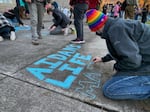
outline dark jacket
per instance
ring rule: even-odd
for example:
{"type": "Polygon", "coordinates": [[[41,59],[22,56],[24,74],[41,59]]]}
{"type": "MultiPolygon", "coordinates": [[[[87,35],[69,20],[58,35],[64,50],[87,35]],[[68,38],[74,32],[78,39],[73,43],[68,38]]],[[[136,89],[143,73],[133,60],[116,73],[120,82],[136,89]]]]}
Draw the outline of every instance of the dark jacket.
{"type": "Polygon", "coordinates": [[[80,3],[84,3],[89,4],[89,0],[70,0],[69,4],[72,6],[77,4],[80,3]]]}
{"type": "Polygon", "coordinates": [[[62,27],[63,28],[65,28],[70,22],[69,16],[68,18],[64,13],[59,10],[59,9],[56,8],[52,10],[52,15],[54,18],[54,26],[58,26],[58,25],[62,27]]]}
{"type": "Polygon", "coordinates": [[[105,57],[102,58],[103,62],[105,62],[109,61],[113,59],[116,60],[116,65],[115,63],[114,68],[118,71],[142,70],[147,71],[150,73],[150,67],[148,68],[144,68],[145,65],[150,65],[150,28],[144,24],[138,21],[130,20],[124,20],[119,18],[117,19],[109,18],[105,25],[104,30],[102,36],[102,38],[106,40],[107,46],[110,53],[110,54],[105,57]]]}
{"type": "Polygon", "coordinates": [[[19,24],[23,25],[23,23],[21,19],[20,20],[19,12],[19,8],[17,7],[13,8],[15,9],[11,9],[3,13],[4,16],[9,19],[13,19],[16,18],[19,24]]]}

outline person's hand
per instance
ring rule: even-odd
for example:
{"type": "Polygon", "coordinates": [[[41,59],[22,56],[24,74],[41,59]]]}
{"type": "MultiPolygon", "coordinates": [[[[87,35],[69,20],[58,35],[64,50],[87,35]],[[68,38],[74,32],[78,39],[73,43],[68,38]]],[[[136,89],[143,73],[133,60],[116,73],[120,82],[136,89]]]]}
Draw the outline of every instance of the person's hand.
{"type": "Polygon", "coordinates": [[[51,4],[49,2],[47,5],[46,3],[45,9],[48,10],[46,9],[51,8],[51,4]]]}
{"type": "Polygon", "coordinates": [[[52,26],[50,29],[50,31],[53,31],[56,27],[57,26],[52,26]]]}
{"type": "Polygon", "coordinates": [[[93,60],[94,63],[101,62],[102,62],[102,59],[101,58],[97,56],[98,57],[94,57],[93,60]]]}
{"type": "Polygon", "coordinates": [[[70,6],[70,9],[73,10],[74,8],[74,6],[70,6]]]}

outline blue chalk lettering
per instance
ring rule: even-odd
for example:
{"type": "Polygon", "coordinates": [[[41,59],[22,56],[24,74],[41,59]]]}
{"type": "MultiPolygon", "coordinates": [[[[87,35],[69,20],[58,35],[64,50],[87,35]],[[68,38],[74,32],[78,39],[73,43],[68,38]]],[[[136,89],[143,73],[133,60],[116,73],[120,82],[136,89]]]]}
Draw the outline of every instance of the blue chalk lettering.
{"type": "Polygon", "coordinates": [[[84,76],[93,81],[98,82],[100,81],[101,74],[99,73],[88,73],[84,74],[84,76]]]}
{"type": "Polygon", "coordinates": [[[69,64],[66,64],[62,65],[59,69],[60,71],[69,70],[67,71],[72,71],[72,74],[77,75],[83,70],[83,67],[79,67],[75,68],[70,67],[69,64]]]}
{"type": "Polygon", "coordinates": [[[70,59],[69,62],[72,63],[84,66],[87,64],[83,62],[80,61],[82,60],[79,60],[73,57],[73,58],[70,59]]]}
{"type": "Polygon", "coordinates": [[[54,69],[56,68],[62,64],[64,62],[60,61],[56,62],[57,63],[52,62],[48,62],[47,58],[42,58],[44,59],[41,59],[38,61],[34,63],[34,65],[38,65],[43,64],[52,65],[50,66],[48,67],[54,69]]]}
{"type": "Polygon", "coordinates": [[[75,53],[71,51],[58,51],[59,54],[62,54],[69,57],[73,54],[75,53]]]}
{"type": "Polygon", "coordinates": [[[71,44],[67,45],[70,46],[70,47],[80,49],[81,47],[81,45],[71,44]]]}
{"type": "MultiPolygon", "coordinates": [[[[96,97],[97,96],[93,93],[91,93],[87,91],[81,91],[77,89],[75,91],[86,97],[88,97],[92,100],[94,100],[96,97]]],[[[83,88],[85,88],[84,86],[83,88]]],[[[80,83],[80,82],[79,81],[79,83],[80,83]]]]}
{"type": "Polygon", "coordinates": [[[52,79],[48,78],[44,81],[48,83],[49,83],[56,86],[61,87],[65,89],[69,89],[71,85],[76,78],[77,77],[71,75],[67,77],[64,82],[52,79]]]}
{"type": "Polygon", "coordinates": [[[93,88],[99,88],[100,86],[100,80],[95,82],[93,81],[79,81],[79,83],[80,87],[78,89],[77,87],[75,91],[81,93],[81,94],[86,96],[87,98],[87,96],[91,98],[91,99],[95,99],[96,97],[95,93],[94,95],[95,89],[93,88]]]}
{"type": "Polygon", "coordinates": [[[89,79],[84,81],[79,81],[79,83],[80,87],[76,88],[76,90],[74,91],[78,92],[86,97],[90,97],[88,98],[95,99],[95,97],[96,99],[95,88],[100,88],[100,78],[101,74],[97,73],[88,73],[83,75],[89,79]]]}
{"type": "Polygon", "coordinates": [[[48,64],[47,60],[46,62],[47,58],[42,58],[44,59],[41,59],[38,61],[34,63],[34,65],[47,64],[48,64]]]}
{"type": "Polygon", "coordinates": [[[76,58],[88,61],[91,60],[92,56],[90,55],[84,56],[86,55],[82,55],[79,53],[77,53],[72,57],[76,58]]]}
{"type": "Polygon", "coordinates": [[[73,57],[74,58],[72,58],[68,61],[71,63],[75,63],[76,64],[85,66],[86,64],[87,63],[80,61],[82,60],[87,60],[85,61],[90,60],[91,60],[92,56],[88,55],[89,56],[80,55],[80,53],[76,53],[73,57]]]}
{"type": "Polygon", "coordinates": [[[68,45],[64,48],[63,49],[63,50],[72,51],[75,53],[75,51],[81,48],[81,46],[79,45],[70,44],[68,45]]]}
{"type": "Polygon", "coordinates": [[[52,73],[54,71],[50,69],[40,68],[26,68],[27,72],[28,71],[40,80],[44,80],[45,76],[44,77],[43,73],[52,73]]]}
{"type": "Polygon", "coordinates": [[[62,60],[63,61],[67,59],[67,57],[63,55],[57,54],[50,54],[52,55],[48,55],[47,57],[53,59],[62,60]]]}

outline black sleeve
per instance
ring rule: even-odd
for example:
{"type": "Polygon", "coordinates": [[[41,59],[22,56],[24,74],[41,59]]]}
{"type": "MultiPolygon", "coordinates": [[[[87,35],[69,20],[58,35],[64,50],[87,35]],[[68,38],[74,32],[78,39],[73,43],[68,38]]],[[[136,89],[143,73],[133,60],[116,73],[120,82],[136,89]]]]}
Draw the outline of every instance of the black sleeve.
{"type": "Polygon", "coordinates": [[[56,26],[60,25],[60,24],[62,20],[62,15],[57,11],[58,12],[53,12],[53,16],[55,20],[54,26],[55,25],[56,26]]]}
{"type": "Polygon", "coordinates": [[[16,18],[19,23],[19,24],[23,25],[23,23],[20,18],[19,12],[19,8],[17,7],[14,8],[14,13],[16,18]]]}
{"type": "Polygon", "coordinates": [[[113,60],[112,56],[109,54],[105,55],[107,56],[102,57],[102,62],[107,62],[113,60]]]}

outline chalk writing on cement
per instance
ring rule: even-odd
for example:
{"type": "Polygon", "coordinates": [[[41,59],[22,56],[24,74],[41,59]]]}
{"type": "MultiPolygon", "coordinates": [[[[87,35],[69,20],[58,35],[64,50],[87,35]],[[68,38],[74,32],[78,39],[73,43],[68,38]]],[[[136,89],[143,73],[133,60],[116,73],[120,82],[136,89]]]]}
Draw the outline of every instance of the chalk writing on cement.
{"type": "MultiPolygon", "coordinates": [[[[65,89],[69,89],[74,81],[76,80],[78,76],[83,70],[86,65],[86,62],[91,60],[92,56],[90,55],[83,55],[77,52],[81,47],[80,45],[68,44],[70,45],[67,45],[59,51],[56,52],[58,53],[51,54],[46,57],[43,58],[37,61],[32,65],[35,67],[27,67],[26,70],[34,76],[40,80],[44,81],[55,86],[57,86],[65,89]],[[48,77],[46,77],[47,73],[49,76],[53,75],[53,73],[58,70],[59,74],[54,74],[57,75],[63,74],[67,75],[64,80],[60,80],[48,77]],[[64,74],[67,72],[69,74],[64,74]]],[[[56,75],[55,77],[57,77],[56,75]]]]}

